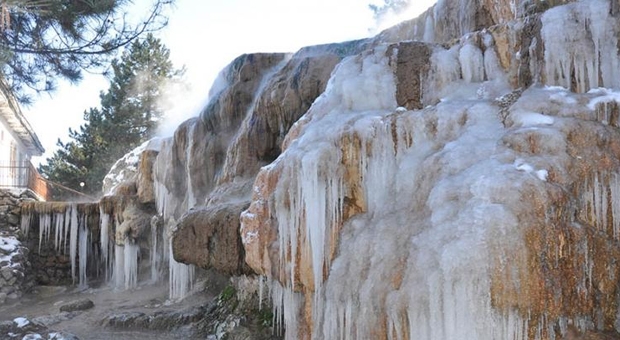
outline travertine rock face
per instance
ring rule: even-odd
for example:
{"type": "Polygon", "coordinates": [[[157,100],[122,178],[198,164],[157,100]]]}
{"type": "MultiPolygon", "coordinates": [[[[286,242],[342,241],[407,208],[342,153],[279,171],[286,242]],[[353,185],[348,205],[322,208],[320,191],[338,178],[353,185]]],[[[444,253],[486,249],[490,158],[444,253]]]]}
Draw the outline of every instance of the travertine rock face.
{"type": "Polygon", "coordinates": [[[391,45],[386,56],[391,59],[391,65],[394,71],[397,92],[396,99],[398,105],[410,110],[423,108],[422,97],[424,88],[422,83],[425,78],[427,78],[430,67],[430,59],[432,52],[432,47],[428,44],[417,42],[407,42],[391,45]]]}
{"type": "Polygon", "coordinates": [[[273,54],[246,55],[235,60],[221,75],[221,81],[227,84],[213,99],[199,118],[187,121],[177,129],[173,140],[165,141],[156,162],[156,189],[165,192],[166,202],[160,205],[166,206],[164,215],[178,220],[173,236],[173,246],[175,259],[184,263],[195,264],[205,268],[215,268],[227,273],[245,273],[249,271],[244,264],[245,256],[239,233],[239,214],[249,203],[254,178],[261,167],[270,163],[281,153],[281,145],[284,137],[290,128],[308,109],[314,101],[324,90],[332,70],[344,56],[359,52],[363,47],[366,41],[355,41],[344,43],[318,46],[305,48],[293,55],[273,54]],[[195,206],[195,210],[183,215],[185,211],[195,206]],[[197,247],[181,247],[190,243],[197,247]],[[194,251],[202,248],[204,252],[194,251]]]}
{"type": "Polygon", "coordinates": [[[210,205],[205,208],[192,209],[181,219],[177,226],[177,230],[172,244],[174,257],[177,261],[194,264],[204,268],[212,268],[229,275],[237,275],[248,274],[252,272],[244,262],[244,250],[240,241],[239,232],[239,215],[247,207],[246,203],[236,205],[235,204],[210,205]]]}
{"type": "Polygon", "coordinates": [[[272,71],[286,58],[285,54],[254,54],[241,56],[231,63],[220,75],[220,80],[225,86],[206,107],[198,117],[185,122],[176,130],[173,139],[164,141],[155,165],[156,181],[164,186],[169,200],[166,208],[168,216],[178,218],[190,208],[196,205],[203,205],[209,193],[213,190],[218,179],[222,174],[228,145],[234,137],[247,114],[252,108],[255,93],[259,90],[264,75],[272,71]]]}
{"type": "Polygon", "coordinates": [[[153,167],[155,160],[159,152],[155,150],[146,150],[141,154],[138,168],[137,189],[137,193],[139,202],[144,204],[149,203],[154,203],[156,199],[154,188],[153,167]]]}
{"type": "MultiPolygon", "coordinates": [[[[153,163],[153,194],[148,193],[148,170],[134,188],[143,203],[154,200],[172,234],[172,250],[175,260],[234,274],[257,273],[266,277],[272,295],[277,322],[284,327],[287,339],[566,339],[581,337],[619,336],[620,218],[620,161],[619,104],[620,74],[618,1],[606,0],[574,1],[442,0],[422,16],[385,31],[373,39],[305,48],[295,54],[253,54],[240,56],[223,71],[212,92],[212,99],[200,115],[180,125],[172,139],[164,140],[153,163]]],[[[145,155],[143,169],[152,159],[145,155]]],[[[189,270],[179,277],[191,277],[189,270]]]]}
{"type": "Polygon", "coordinates": [[[147,233],[150,229],[152,215],[142,209],[135,200],[132,200],[126,204],[122,212],[121,224],[117,226],[115,232],[115,241],[117,245],[123,245],[126,239],[139,240],[147,237],[147,233]]]}
{"type": "Polygon", "coordinates": [[[618,131],[618,71],[618,22],[616,1],[530,2],[441,1],[436,7],[429,27],[441,26],[428,41],[445,42],[442,46],[410,41],[391,45],[374,43],[422,34],[404,26],[383,33],[370,44],[368,50],[339,64],[326,91],[289,132],[283,143],[284,153],[257,175],[250,207],[240,217],[247,264],[270,279],[277,307],[289,339],[554,339],[618,337],[618,306],[619,288],[617,196],[619,192],[620,138],[618,131]],[[499,25],[458,38],[462,34],[493,24],[499,25]]]}
{"type": "MultiPolygon", "coordinates": [[[[512,21],[541,13],[552,7],[576,1],[573,0],[447,0],[441,0],[418,17],[401,23],[380,33],[372,40],[376,43],[392,43],[409,40],[440,43],[447,43],[455,39],[459,39],[469,33],[489,28],[493,26],[506,24],[512,21]]],[[[612,11],[617,8],[619,4],[612,4],[612,11]]]]}

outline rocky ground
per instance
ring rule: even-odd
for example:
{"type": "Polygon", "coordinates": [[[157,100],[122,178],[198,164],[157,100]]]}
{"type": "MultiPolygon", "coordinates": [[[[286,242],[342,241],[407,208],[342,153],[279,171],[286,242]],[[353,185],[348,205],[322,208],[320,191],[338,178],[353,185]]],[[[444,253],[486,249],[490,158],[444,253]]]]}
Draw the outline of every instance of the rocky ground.
{"type": "Polygon", "coordinates": [[[138,289],[127,291],[116,291],[104,285],[96,288],[80,289],[61,286],[40,286],[14,303],[0,306],[0,328],[0,339],[90,339],[94,340],[113,339],[129,339],[133,340],[150,339],[280,339],[272,334],[272,315],[269,308],[258,310],[258,296],[256,292],[244,293],[244,298],[240,299],[239,285],[223,278],[202,279],[196,286],[195,291],[191,296],[177,303],[167,300],[168,290],[167,285],[143,285],[138,289]]]}

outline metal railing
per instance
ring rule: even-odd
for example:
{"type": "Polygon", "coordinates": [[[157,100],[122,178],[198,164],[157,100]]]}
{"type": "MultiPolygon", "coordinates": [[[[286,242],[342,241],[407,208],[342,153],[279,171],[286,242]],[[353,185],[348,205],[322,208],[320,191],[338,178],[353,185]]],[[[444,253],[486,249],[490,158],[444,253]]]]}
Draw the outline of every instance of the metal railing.
{"type": "Polygon", "coordinates": [[[25,190],[31,190],[40,200],[47,200],[49,196],[47,181],[41,176],[33,165],[29,162],[20,163],[10,162],[4,162],[0,161],[0,188],[4,189],[25,190]]]}

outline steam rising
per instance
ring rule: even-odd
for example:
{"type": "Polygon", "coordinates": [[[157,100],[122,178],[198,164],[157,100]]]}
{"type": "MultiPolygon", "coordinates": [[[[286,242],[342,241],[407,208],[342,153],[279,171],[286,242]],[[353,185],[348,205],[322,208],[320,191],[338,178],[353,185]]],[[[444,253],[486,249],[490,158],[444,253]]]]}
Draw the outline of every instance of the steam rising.
{"type": "MultiPolygon", "coordinates": [[[[438,0],[410,0],[406,9],[399,13],[396,13],[391,9],[376,22],[373,27],[370,28],[370,33],[374,34],[382,31],[403,21],[417,17],[419,15],[435,4],[438,0]]],[[[383,1],[376,0],[372,3],[380,7],[383,3],[383,1]]]]}

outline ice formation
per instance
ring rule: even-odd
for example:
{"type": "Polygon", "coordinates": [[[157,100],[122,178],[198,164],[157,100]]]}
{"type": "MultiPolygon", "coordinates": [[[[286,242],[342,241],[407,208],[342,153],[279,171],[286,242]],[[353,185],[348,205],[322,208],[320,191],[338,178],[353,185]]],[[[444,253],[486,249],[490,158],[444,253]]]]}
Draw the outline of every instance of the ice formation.
{"type": "Polygon", "coordinates": [[[169,282],[169,298],[172,300],[179,300],[188,296],[193,286],[195,268],[193,265],[189,265],[177,262],[172,255],[172,249],[170,249],[169,262],[169,273],[170,277],[169,282]]]}
{"type": "Polygon", "coordinates": [[[109,214],[104,211],[103,207],[101,207],[99,217],[100,215],[100,243],[99,245],[101,253],[101,259],[105,273],[106,280],[109,280],[113,272],[113,268],[112,266],[110,252],[112,248],[112,244],[109,237],[111,218],[109,214]]]}
{"type": "MultiPolygon", "coordinates": [[[[217,94],[200,116],[184,122],[172,138],[161,140],[153,172],[153,190],[157,214],[147,232],[151,282],[159,281],[167,264],[171,300],[181,299],[191,291],[195,267],[175,261],[172,236],[180,230],[181,220],[210,204],[219,207],[247,202],[245,189],[256,175],[246,168],[264,166],[256,178],[251,205],[241,216],[241,238],[248,264],[265,279],[274,306],[276,326],[289,339],[552,339],[590,332],[618,332],[620,207],[620,135],[620,63],[618,55],[618,5],[609,0],[536,2],[511,0],[492,1],[442,0],[422,17],[337,51],[339,60],[323,93],[304,108],[300,120],[292,114],[281,121],[287,110],[270,102],[282,88],[293,91],[282,81],[289,56],[256,54],[239,57],[221,74],[213,90],[217,94]],[[233,148],[249,133],[279,132],[266,150],[249,147],[246,153],[233,148]],[[261,121],[261,109],[275,115],[261,121]],[[218,110],[230,104],[234,111],[218,110]]],[[[39,240],[70,251],[73,276],[82,281],[90,234],[82,228],[85,220],[75,207],[59,213],[39,216],[39,240]]],[[[132,289],[137,283],[138,258],[147,261],[134,239],[109,240],[110,231],[121,224],[118,216],[101,210],[99,246],[117,287],[132,289]]],[[[27,234],[32,218],[25,213],[21,228],[27,234]]]]}
{"type": "MultiPolygon", "coordinates": [[[[39,252],[43,246],[52,243],[59,254],[67,254],[69,258],[73,283],[83,287],[88,284],[89,275],[102,275],[116,289],[135,289],[140,283],[139,263],[143,258],[145,250],[141,250],[137,240],[128,235],[118,240],[118,231],[125,219],[125,211],[135,198],[109,196],[95,203],[30,202],[23,205],[21,227],[23,235],[27,235],[33,223],[38,226],[39,236],[39,252]]],[[[150,265],[150,284],[161,280],[163,268],[168,268],[169,274],[171,299],[180,300],[190,292],[192,286],[194,267],[171,260],[169,237],[175,224],[174,219],[166,219],[166,226],[160,227],[157,217],[151,224],[151,231],[147,237],[149,245],[149,256],[144,258],[150,265]]],[[[170,216],[164,211],[166,206],[174,207],[178,203],[160,187],[155,193],[162,216],[170,216]]],[[[123,158],[124,162],[138,162],[138,154],[145,149],[144,144],[139,150],[135,150],[127,157],[123,158]]],[[[137,169],[138,164],[132,164],[133,170],[137,169]]],[[[135,180],[135,175],[124,180],[135,180]]],[[[153,142],[147,148],[153,149],[153,142]]],[[[127,173],[119,167],[120,173],[127,173]]],[[[192,190],[187,190],[189,197],[192,190]]],[[[188,200],[182,203],[187,204],[188,200]]]]}
{"type": "Polygon", "coordinates": [[[39,233],[38,248],[40,252],[43,244],[51,243],[59,254],[69,254],[71,266],[71,274],[73,282],[83,286],[87,284],[87,264],[89,257],[93,252],[90,242],[90,231],[87,225],[88,214],[80,213],[77,204],[57,204],[45,205],[45,203],[37,203],[40,208],[37,212],[33,205],[26,208],[22,208],[21,230],[24,235],[28,235],[30,227],[33,222],[33,215],[38,214],[38,219],[39,233]]]}
{"type": "Polygon", "coordinates": [[[140,250],[139,246],[132,241],[126,239],[124,247],[124,253],[123,257],[124,261],[123,270],[124,268],[124,285],[125,289],[131,289],[137,287],[138,279],[138,255],[140,250]]]}
{"type": "MultiPolygon", "coordinates": [[[[579,1],[554,8],[542,15],[541,41],[532,38],[519,54],[498,53],[511,46],[501,28],[467,35],[448,48],[432,47],[429,71],[421,83],[424,110],[405,110],[395,101],[398,83],[390,56],[381,45],[340,63],[325,90],[285,140],[286,150],[257,176],[252,206],[242,214],[242,235],[247,254],[258,254],[248,262],[268,280],[279,327],[285,329],[287,339],[549,339],[569,337],[574,332],[618,331],[616,308],[620,268],[615,262],[620,217],[616,202],[620,193],[618,138],[618,78],[617,18],[611,15],[610,1],[579,1]],[[514,88],[523,83],[529,88],[514,88]],[[496,39],[505,39],[502,47],[496,39]]],[[[463,31],[474,19],[461,7],[463,31]]],[[[511,29],[522,30],[525,24],[507,23],[511,29]]],[[[512,16],[519,10],[513,2],[512,16]]]]}
{"type": "Polygon", "coordinates": [[[620,87],[620,57],[618,53],[618,42],[616,38],[618,34],[618,26],[615,18],[610,15],[610,8],[611,2],[607,0],[591,0],[577,2],[553,8],[545,12],[542,17],[542,36],[545,46],[545,73],[546,83],[550,85],[559,85],[577,92],[586,92],[591,89],[600,87],[615,88],[620,87]]]}

